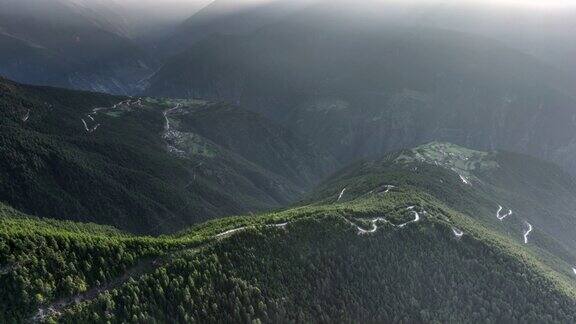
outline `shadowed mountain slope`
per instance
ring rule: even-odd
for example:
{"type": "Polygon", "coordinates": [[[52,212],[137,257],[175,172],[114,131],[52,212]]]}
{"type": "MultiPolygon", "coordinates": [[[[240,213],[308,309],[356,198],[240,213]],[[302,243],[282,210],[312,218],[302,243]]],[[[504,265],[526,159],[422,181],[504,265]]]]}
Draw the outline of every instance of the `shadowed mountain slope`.
{"type": "Polygon", "coordinates": [[[242,109],[199,101],[170,101],[151,99],[135,99],[49,88],[30,87],[2,80],[0,86],[1,142],[0,149],[4,158],[0,163],[0,199],[28,213],[44,216],[113,225],[129,231],[154,234],[179,229],[185,225],[214,217],[280,207],[296,199],[337,165],[329,156],[317,153],[313,148],[284,130],[251,113],[244,119],[242,109]],[[229,124],[233,121],[237,126],[220,133],[220,138],[211,138],[187,128],[186,121],[178,118],[197,108],[204,112],[200,115],[208,121],[212,113],[223,123],[229,124]],[[251,145],[256,145],[259,158],[250,160],[241,153],[251,145]],[[221,114],[226,109],[238,109],[237,114],[221,114]],[[242,137],[243,131],[249,131],[248,136],[242,137]],[[294,158],[285,160],[286,155],[294,158]]]}

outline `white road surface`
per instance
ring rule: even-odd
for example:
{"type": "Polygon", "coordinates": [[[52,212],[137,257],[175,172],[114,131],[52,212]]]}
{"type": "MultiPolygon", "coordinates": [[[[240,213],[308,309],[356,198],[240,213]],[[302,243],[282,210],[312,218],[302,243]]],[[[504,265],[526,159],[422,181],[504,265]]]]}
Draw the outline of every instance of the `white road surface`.
{"type": "Polygon", "coordinates": [[[496,214],[497,219],[502,221],[503,220],[507,217],[513,214],[512,210],[510,210],[505,214],[501,214],[503,207],[499,205],[498,207],[499,207],[496,214]]]}
{"type": "Polygon", "coordinates": [[[366,234],[375,233],[378,229],[377,222],[381,221],[383,222],[387,222],[387,220],[381,217],[379,217],[371,220],[370,219],[371,227],[371,228],[367,230],[360,227],[354,224],[353,225],[357,228],[358,232],[358,235],[362,235],[366,234]]]}
{"type": "Polygon", "coordinates": [[[86,131],[86,132],[91,133],[92,133],[97,130],[97,128],[101,125],[99,124],[95,125],[94,127],[90,128],[84,119],[81,119],[82,122],[86,131]]]}
{"type": "Polygon", "coordinates": [[[267,227],[285,228],[288,224],[288,222],[284,222],[286,223],[274,224],[267,225],[267,227]]]}
{"type": "Polygon", "coordinates": [[[420,221],[420,214],[412,209],[416,206],[411,206],[406,209],[410,210],[415,216],[414,220],[404,223],[400,225],[395,225],[391,223],[386,219],[382,217],[373,218],[368,220],[371,226],[369,229],[365,229],[357,225],[346,218],[347,223],[348,222],[358,230],[358,235],[362,235],[374,233],[379,229],[377,223],[380,222],[387,223],[393,226],[393,227],[402,228],[409,224],[414,223],[420,221]]]}
{"type": "Polygon", "coordinates": [[[248,228],[249,227],[239,227],[241,228],[232,229],[216,235],[215,237],[217,238],[230,235],[240,231],[242,231],[248,228]]]}
{"type": "Polygon", "coordinates": [[[27,122],[28,118],[29,119],[31,111],[32,110],[28,109],[26,114],[22,119],[23,122],[27,122]]]}
{"type": "Polygon", "coordinates": [[[526,222],[527,226],[528,224],[528,229],[524,234],[524,243],[527,244],[528,244],[528,237],[531,232],[533,229],[532,225],[530,223],[526,222]]]}
{"type": "Polygon", "coordinates": [[[338,197],[337,201],[340,201],[346,190],[346,188],[344,188],[340,193],[338,197]]]}
{"type": "Polygon", "coordinates": [[[398,225],[398,227],[402,228],[407,225],[411,223],[415,223],[419,221],[420,221],[420,214],[417,212],[413,210],[412,211],[413,207],[412,205],[410,209],[410,206],[408,209],[413,213],[415,217],[414,220],[398,225]]]}
{"type": "Polygon", "coordinates": [[[461,238],[464,234],[464,232],[456,228],[453,228],[452,230],[454,234],[457,238],[461,238]]]}
{"type": "MultiPolygon", "coordinates": [[[[253,228],[255,226],[245,226],[233,229],[220,233],[214,236],[215,238],[219,238],[231,235],[237,232],[243,231],[249,228],[253,228]]],[[[268,227],[285,228],[289,223],[290,222],[286,222],[282,223],[265,225],[268,227]]]]}
{"type": "Polygon", "coordinates": [[[168,116],[168,114],[177,109],[181,107],[181,105],[179,102],[176,106],[163,112],[163,115],[165,119],[165,130],[167,133],[170,129],[170,122],[168,116]]]}

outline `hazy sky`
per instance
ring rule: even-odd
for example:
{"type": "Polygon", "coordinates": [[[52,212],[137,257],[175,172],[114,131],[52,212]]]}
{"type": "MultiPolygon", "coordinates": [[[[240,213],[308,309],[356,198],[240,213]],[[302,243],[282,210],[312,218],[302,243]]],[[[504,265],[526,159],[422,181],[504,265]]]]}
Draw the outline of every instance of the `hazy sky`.
{"type": "Polygon", "coordinates": [[[552,9],[557,8],[576,7],[576,0],[366,0],[369,1],[374,1],[383,3],[390,2],[415,3],[415,4],[420,3],[457,4],[467,3],[477,5],[496,6],[505,7],[513,6],[531,8],[540,9],[544,9],[548,8],[552,9]]]}
{"type": "MultiPolygon", "coordinates": [[[[557,7],[576,6],[576,0],[421,0],[419,1],[434,2],[474,2],[495,5],[514,5],[538,7],[557,7]]],[[[169,2],[176,3],[178,2],[183,3],[209,3],[215,0],[125,0],[128,2],[153,3],[165,3],[169,2]]],[[[291,1],[289,0],[233,0],[235,1],[227,0],[221,0],[219,1],[251,4],[258,3],[263,3],[275,1],[291,1]]],[[[382,2],[397,1],[403,1],[401,0],[364,0],[365,2],[376,1],[382,2]]],[[[353,3],[358,3],[360,0],[348,0],[353,3]]],[[[404,2],[411,2],[409,0],[404,2]]]]}

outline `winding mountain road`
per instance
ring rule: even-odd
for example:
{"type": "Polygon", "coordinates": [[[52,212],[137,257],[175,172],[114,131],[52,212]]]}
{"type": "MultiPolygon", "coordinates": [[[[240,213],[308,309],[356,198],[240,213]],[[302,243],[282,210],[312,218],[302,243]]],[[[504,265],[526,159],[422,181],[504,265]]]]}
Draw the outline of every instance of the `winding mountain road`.
{"type": "Polygon", "coordinates": [[[81,120],[86,131],[89,132],[89,128],[85,120],[83,119],[81,119],[81,120]]]}
{"type": "Polygon", "coordinates": [[[461,238],[464,234],[464,232],[456,228],[452,228],[452,230],[454,234],[457,238],[461,238]]]}
{"type": "MultiPolygon", "coordinates": [[[[86,115],[90,120],[90,121],[94,123],[96,122],[94,116],[98,114],[101,110],[112,110],[116,109],[120,106],[125,105],[131,106],[133,102],[132,103],[132,98],[115,104],[111,107],[101,107],[93,108],[91,113],[86,115]]],[[[82,118],[81,120],[86,131],[86,132],[91,133],[95,132],[101,125],[99,123],[92,127],[89,127],[85,119],[82,118]]],[[[22,121],[26,122],[31,114],[29,109],[22,121]]],[[[137,101],[133,101],[138,105],[142,106],[140,97],[137,101]]]]}
{"type": "Polygon", "coordinates": [[[22,119],[23,122],[27,122],[30,116],[31,110],[29,109],[27,109],[27,111],[25,115],[22,119]]]}
{"type": "Polygon", "coordinates": [[[346,190],[346,188],[344,188],[340,193],[337,199],[337,201],[340,201],[346,190]]]}
{"type": "Polygon", "coordinates": [[[245,230],[252,227],[253,226],[244,226],[246,227],[242,227],[233,229],[220,233],[216,235],[215,234],[215,238],[219,238],[228,236],[237,232],[245,230]]]}
{"type": "Polygon", "coordinates": [[[531,232],[532,232],[533,228],[531,224],[527,222],[525,223],[528,225],[528,229],[524,234],[524,243],[527,244],[528,244],[528,237],[531,232]]]}
{"type": "Polygon", "coordinates": [[[508,213],[502,215],[500,214],[503,208],[502,206],[498,205],[499,208],[498,209],[496,215],[497,219],[501,221],[505,219],[505,218],[513,214],[512,210],[509,210],[508,213]]]}
{"type": "Polygon", "coordinates": [[[389,192],[390,190],[395,188],[395,186],[393,185],[386,185],[385,188],[386,186],[386,190],[383,192],[384,194],[389,192]]]}
{"type": "Polygon", "coordinates": [[[378,229],[377,222],[381,221],[384,222],[388,223],[389,222],[385,219],[381,217],[376,218],[372,219],[370,221],[372,227],[371,228],[367,230],[360,227],[352,223],[357,229],[358,231],[358,235],[362,235],[366,234],[375,233],[378,229]]]}
{"type": "Polygon", "coordinates": [[[267,225],[267,227],[285,228],[289,223],[287,222],[284,223],[274,224],[267,225]]]}
{"type": "Polygon", "coordinates": [[[171,131],[170,130],[170,121],[168,117],[168,113],[169,114],[173,111],[180,108],[181,106],[181,104],[179,103],[174,107],[164,111],[163,114],[163,115],[165,119],[165,132],[171,131]]]}
{"type": "Polygon", "coordinates": [[[407,208],[407,209],[411,211],[415,216],[414,220],[398,225],[399,228],[402,228],[407,225],[411,223],[414,223],[420,221],[420,214],[416,211],[413,210],[415,206],[411,206],[407,208]]]}
{"type": "Polygon", "coordinates": [[[344,217],[344,219],[358,230],[358,235],[362,235],[374,233],[378,230],[377,222],[381,222],[389,224],[394,227],[401,228],[405,227],[406,225],[420,221],[420,214],[412,209],[416,206],[411,206],[406,209],[413,211],[412,212],[415,216],[414,220],[409,221],[405,223],[399,225],[395,225],[386,219],[382,217],[378,217],[370,219],[364,219],[365,221],[369,221],[371,225],[371,229],[364,229],[348,219],[344,217]]]}
{"type": "Polygon", "coordinates": [[[97,130],[100,125],[101,124],[96,124],[95,126],[90,128],[84,119],[81,119],[82,122],[87,133],[92,133],[97,130]]]}

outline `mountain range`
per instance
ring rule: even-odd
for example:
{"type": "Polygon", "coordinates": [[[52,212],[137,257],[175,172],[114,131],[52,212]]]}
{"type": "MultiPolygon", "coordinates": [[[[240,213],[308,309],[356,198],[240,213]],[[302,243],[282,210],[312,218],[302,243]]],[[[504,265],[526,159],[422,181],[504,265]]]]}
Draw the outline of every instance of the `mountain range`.
{"type": "Polygon", "coordinates": [[[570,322],[576,318],[576,242],[573,238],[576,179],[556,165],[525,155],[503,151],[480,151],[445,142],[434,142],[354,162],[342,168],[337,159],[267,118],[229,103],[189,99],[133,98],[20,84],[7,80],[0,81],[1,135],[0,192],[0,283],[0,322],[198,322],[370,321],[397,322],[467,321],[570,322]]]}
{"type": "Polygon", "coordinates": [[[0,280],[3,285],[0,307],[2,321],[75,322],[173,321],[188,322],[299,321],[366,321],[401,322],[465,321],[572,322],[576,317],[574,239],[566,233],[576,220],[568,212],[576,194],[576,181],[552,164],[513,153],[475,151],[451,144],[434,142],[423,146],[390,154],[381,159],[363,161],[339,171],[298,205],[280,211],[211,221],[168,236],[140,237],[99,225],[39,219],[22,214],[7,206],[1,208],[0,280]],[[533,200],[543,198],[535,211],[533,200]],[[525,176],[538,169],[538,177],[525,176]]]}
{"type": "Polygon", "coordinates": [[[53,0],[0,0],[0,76],[0,120],[0,323],[576,323],[576,163],[576,90],[570,39],[572,7],[551,5],[542,11],[538,4],[431,1],[352,2],[343,0],[251,1],[53,0]],[[520,21],[507,28],[511,9],[520,21]]]}
{"type": "Polygon", "coordinates": [[[541,157],[574,171],[574,108],[576,101],[569,87],[572,83],[560,73],[530,57],[491,40],[448,31],[392,28],[382,32],[368,27],[356,30],[345,27],[328,28],[308,25],[316,18],[301,19],[307,23],[280,24],[260,31],[250,36],[217,36],[199,43],[162,68],[152,80],[147,93],[154,96],[199,97],[235,102],[268,116],[296,133],[313,141],[345,163],[357,157],[378,155],[438,139],[480,149],[506,149],[541,157]],[[332,53],[328,60],[325,53],[332,53]]]}

